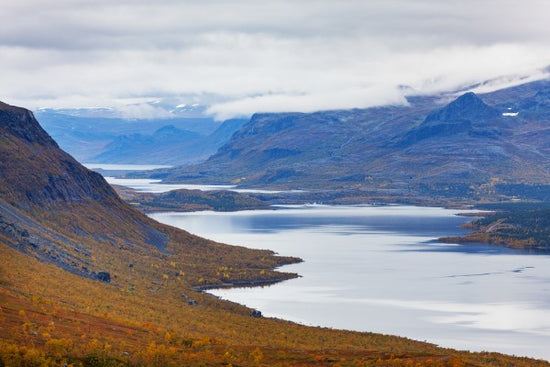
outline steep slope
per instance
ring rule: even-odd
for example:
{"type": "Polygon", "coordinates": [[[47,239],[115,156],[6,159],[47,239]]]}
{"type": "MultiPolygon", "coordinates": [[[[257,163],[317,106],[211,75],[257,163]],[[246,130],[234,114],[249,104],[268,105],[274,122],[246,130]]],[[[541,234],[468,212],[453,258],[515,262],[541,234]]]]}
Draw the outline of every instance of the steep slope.
{"type": "Polygon", "coordinates": [[[479,96],[469,92],[441,106],[441,99],[425,97],[410,98],[410,106],[322,112],[308,114],[288,113],[256,115],[207,161],[202,164],[177,168],[158,173],[157,176],[169,181],[224,183],[232,182],[245,186],[270,186],[313,189],[350,188],[402,195],[429,195],[430,191],[459,196],[475,195],[485,185],[544,184],[550,179],[550,152],[548,143],[550,123],[550,80],[544,80],[479,96]]]}
{"type": "MultiPolygon", "coordinates": [[[[215,267],[223,263],[223,259],[208,259],[207,253],[220,250],[228,254],[235,251],[234,255],[243,256],[250,261],[253,257],[268,259],[263,252],[253,253],[241,248],[224,247],[159,224],[134,209],[120,199],[115,192],[100,175],[85,168],[60,149],[38,124],[32,113],[24,109],[0,104],[0,215],[2,219],[2,235],[8,244],[43,261],[52,262],[69,271],[94,278],[104,273],[114,276],[128,266],[125,259],[135,256],[161,257],[187,251],[186,256],[199,256],[194,260],[215,267]],[[197,252],[196,246],[203,246],[202,252],[197,252]]],[[[281,262],[274,258],[268,261],[273,267],[281,262]]],[[[242,273],[249,272],[243,268],[242,273]]]]}
{"type": "Polygon", "coordinates": [[[57,144],[41,128],[30,111],[0,103],[0,135],[2,142],[0,153],[0,196],[12,205],[18,208],[29,208],[33,206],[48,206],[59,202],[76,203],[88,199],[106,203],[110,200],[116,200],[113,190],[106,184],[100,175],[87,170],[67,154],[60,150],[57,144]]]}

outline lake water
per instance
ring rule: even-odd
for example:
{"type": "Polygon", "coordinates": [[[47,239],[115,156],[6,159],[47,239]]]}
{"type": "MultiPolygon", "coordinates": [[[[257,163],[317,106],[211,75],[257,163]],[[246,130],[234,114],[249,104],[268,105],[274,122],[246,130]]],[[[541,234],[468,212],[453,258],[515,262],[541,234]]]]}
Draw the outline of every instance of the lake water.
{"type": "Polygon", "coordinates": [[[200,212],[196,213],[157,213],[150,215],[156,220],[185,229],[201,236],[222,242],[250,247],[271,249],[281,254],[302,257],[303,263],[286,266],[280,270],[299,273],[299,278],[264,287],[211,290],[213,294],[260,310],[265,316],[282,318],[305,324],[399,335],[460,349],[496,351],[550,360],[550,256],[528,254],[494,246],[442,244],[433,240],[438,237],[464,233],[458,226],[470,219],[454,215],[456,210],[402,206],[298,206],[276,210],[248,211],[229,213],[200,212]]]}
{"type": "Polygon", "coordinates": [[[174,167],[169,165],[148,165],[126,164],[117,164],[95,163],[83,163],[83,165],[89,169],[99,169],[107,171],[144,171],[165,168],[174,167]]]}
{"type": "Polygon", "coordinates": [[[212,185],[190,184],[168,184],[162,183],[162,180],[156,179],[125,179],[109,176],[105,176],[106,181],[110,184],[124,186],[132,188],[139,192],[162,193],[173,190],[182,189],[206,191],[223,190],[228,190],[241,193],[250,193],[273,194],[288,192],[305,192],[301,190],[291,190],[287,191],[275,190],[245,189],[237,189],[235,185],[212,185]]]}
{"type": "Polygon", "coordinates": [[[119,185],[132,188],[139,192],[160,193],[169,192],[167,191],[182,189],[208,191],[217,190],[227,190],[236,187],[232,185],[206,185],[184,184],[166,184],[162,183],[162,180],[152,179],[125,179],[108,176],[104,177],[108,183],[112,185],[119,185]]]}

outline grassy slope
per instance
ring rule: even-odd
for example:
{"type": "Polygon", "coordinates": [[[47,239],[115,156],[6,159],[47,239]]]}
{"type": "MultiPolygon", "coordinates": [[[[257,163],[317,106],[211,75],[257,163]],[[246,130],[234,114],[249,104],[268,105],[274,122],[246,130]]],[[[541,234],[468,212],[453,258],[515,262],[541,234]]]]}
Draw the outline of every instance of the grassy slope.
{"type": "Polygon", "coordinates": [[[132,291],[122,285],[114,286],[73,275],[54,266],[36,261],[4,245],[0,245],[0,253],[3,260],[0,270],[0,318],[2,327],[0,331],[0,355],[6,361],[11,353],[23,358],[47,358],[60,364],[64,361],[85,362],[93,357],[103,360],[103,366],[116,361],[138,365],[273,365],[372,365],[493,366],[548,366],[548,363],[487,353],[473,354],[437,348],[433,345],[390,336],[306,327],[274,319],[252,318],[244,307],[216,299],[204,294],[192,292],[183,278],[168,278],[156,284],[150,282],[151,278],[140,273],[137,266],[133,268],[135,283],[144,286],[132,291]],[[197,306],[188,305],[182,293],[196,300],[197,306]]]}

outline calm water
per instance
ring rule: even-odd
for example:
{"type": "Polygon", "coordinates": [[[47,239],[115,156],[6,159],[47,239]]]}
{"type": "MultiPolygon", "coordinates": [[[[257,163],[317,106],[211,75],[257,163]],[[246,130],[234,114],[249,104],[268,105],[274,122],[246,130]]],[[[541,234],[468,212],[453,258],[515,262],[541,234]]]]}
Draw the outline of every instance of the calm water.
{"type": "Polygon", "coordinates": [[[169,168],[174,166],[166,165],[149,165],[127,164],[118,164],[96,163],[84,163],[83,165],[90,169],[99,169],[109,171],[145,171],[163,168],[169,168]]]}
{"type": "Polygon", "coordinates": [[[207,191],[232,189],[235,186],[229,185],[205,185],[183,184],[163,184],[161,180],[153,179],[124,179],[107,176],[105,178],[108,183],[114,185],[119,185],[132,188],[140,192],[159,193],[167,192],[172,190],[183,189],[207,191]]]}
{"type": "Polygon", "coordinates": [[[282,318],[306,324],[400,335],[460,349],[497,351],[519,355],[550,359],[550,256],[533,255],[491,246],[440,244],[433,240],[438,237],[463,233],[458,226],[469,219],[453,215],[458,211],[435,208],[422,208],[405,206],[349,207],[304,206],[273,211],[250,211],[231,213],[158,213],[150,216],[160,221],[217,241],[250,247],[271,249],[281,254],[302,257],[305,263],[286,266],[281,270],[299,273],[302,277],[267,287],[213,290],[213,294],[260,310],[265,316],[282,318]]]}
{"type": "Polygon", "coordinates": [[[190,184],[168,184],[162,183],[162,180],[154,179],[124,179],[108,176],[104,177],[108,183],[114,185],[119,185],[129,187],[141,192],[162,193],[178,189],[199,190],[203,191],[224,190],[228,190],[241,193],[256,193],[273,194],[285,192],[304,192],[301,190],[291,190],[287,191],[273,190],[245,189],[236,189],[234,185],[212,185],[190,184]]]}

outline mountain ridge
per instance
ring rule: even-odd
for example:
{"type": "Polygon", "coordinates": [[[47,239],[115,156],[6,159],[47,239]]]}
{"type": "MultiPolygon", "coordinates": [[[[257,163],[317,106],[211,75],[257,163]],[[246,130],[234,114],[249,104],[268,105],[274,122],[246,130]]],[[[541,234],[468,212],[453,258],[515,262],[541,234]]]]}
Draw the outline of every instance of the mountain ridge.
{"type": "Polygon", "coordinates": [[[358,189],[403,196],[430,195],[430,190],[444,195],[443,186],[449,194],[458,193],[458,197],[486,195],[483,191],[490,182],[507,185],[517,184],[542,185],[550,179],[550,152],[546,142],[549,136],[550,116],[542,106],[550,104],[547,91],[550,87],[550,80],[546,79],[477,96],[470,91],[442,106],[436,97],[412,97],[408,106],[391,106],[366,109],[303,113],[257,114],[206,162],[153,172],[154,177],[170,182],[237,184],[243,187],[265,187],[299,189],[358,189]]]}

